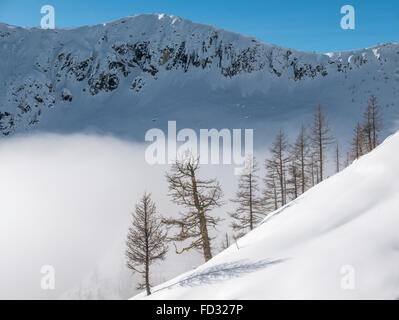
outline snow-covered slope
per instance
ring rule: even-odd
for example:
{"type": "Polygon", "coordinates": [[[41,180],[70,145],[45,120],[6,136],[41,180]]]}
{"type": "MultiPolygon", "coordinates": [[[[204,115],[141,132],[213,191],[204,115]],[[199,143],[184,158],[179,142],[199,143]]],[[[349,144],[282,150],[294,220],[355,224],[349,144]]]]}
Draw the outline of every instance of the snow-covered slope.
{"type": "Polygon", "coordinates": [[[195,23],[173,16],[151,14],[134,16],[104,24],[70,29],[43,30],[38,28],[23,28],[0,24],[0,131],[5,135],[32,129],[56,132],[94,131],[132,137],[142,141],[144,132],[153,127],[165,128],[168,120],[176,120],[179,127],[203,128],[220,127],[252,127],[264,133],[283,123],[307,119],[316,104],[322,103],[328,115],[333,115],[344,129],[343,133],[351,132],[353,123],[371,95],[376,95],[384,108],[388,129],[394,128],[398,115],[399,61],[399,43],[384,44],[371,48],[342,53],[320,54],[302,52],[265,43],[256,39],[209,26],[195,23]]]}
{"type": "MultiPolygon", "coordinates": [[[[269,217],[254,230],[227,249],[202,266],[154,288],[152,298],[157,299],[265,299],[276,298],[323,299],[327,298],[338,299],[399,299],[399,132],[388,139],[374,151],[357,161],[340,173],[324,181],[269,217]]],[[[143,298],[142,294],[135,298],[143,298]]]]}

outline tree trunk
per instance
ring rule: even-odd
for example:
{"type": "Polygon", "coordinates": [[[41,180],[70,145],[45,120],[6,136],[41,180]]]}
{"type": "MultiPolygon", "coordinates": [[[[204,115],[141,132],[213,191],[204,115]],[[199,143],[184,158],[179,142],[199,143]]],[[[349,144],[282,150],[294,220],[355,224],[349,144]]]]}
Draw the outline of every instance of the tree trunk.
{"type": "Polygon", "coordinates": [[[373,142],[372,149],[375,149],[377,145],[376,133],[376,129],[375,116],[373,112],[372,124],[373,138],[373,142]]]}
{"type": "Polygon", "coordinates": [[[149,263],[148,259],[147,259],[145,267],[145,280],[147,296],[151,295],[150,285],[149,278],[149,263]]]}
{"type": "Polygon", "coordinates": [[[319,167],[320,173],[320,181],[323,181],[323,145],[322,130],[320,126],[319,141],[319,163],[320,169],[319,167]]]}
{"type": "Polygon", "coordinates": [[[195,173],[193,169],[191,169],[191,177],[193,189],[194,202],[197,210],[197,214],[199,219],[200,229],[202,240],[203,247],[203,251],[205,262],[206,262],[212,258],[211,248],[210,243],[206,222],[206,218],[202,207],[201,209],[200,203],[198,198],[197,181],[196,183],[195,173]]]}
{"type": "Polygon", "coordinates": [[[145,265],[145,283],[147,295],[151,295],[149,277],[149,243],[148,226],[147,217],[148,213],[147,202],[145,202],[144,205],[144,219],[145,239],[145,252],[146,256],[145,265]]]}
{"type": "Polygon", "coordinates": [[[252,199],[252,174],[249,174],[249,201],[250,219],[250,230],[253,230],[253,209],[252,204],[253,206],[252,199]]]}
{"type": "Polygon", "coordinates": [[[279,158],[280,174],[280,181],[281,199],[281,205],[283,206],[285,205],[284,196],[285,191],[284,184],[284,174],[282,157],[281,153],[279,158]]]}
{"type": "Polygon", "coordinates": [[[305,191],[305,166],[304,151],[302,147],[301,154],[301,183],[302,195],[305,191]]]}
{"type": "Polygon", "coordinates": [[[208,234],[208,232],[206,224],[206,220],[204,215],[202,212],[198,212],[200,220],[200,228],[202,237],[203,247],[203,251],[205,262],[206,262],[212,258],[212,256],[210,242],[208,234]]]}
{"type": "Polygon", "coordinates": [[[312,182],[312,186],[316,185],[315,184],[315,174],[314,170],[315,172],[314,167],[315,165],[314,160],[314,156],[312,153],[311,162],[311,170],[312,182]]]}
{"type": "Polygon", "coordinates": [[[297,179],[297,175],[296,168],[294,165],[293,169],[293,173],[294,185],[294,194],[295,200],[298,196],[298,192],[297,179]]]}

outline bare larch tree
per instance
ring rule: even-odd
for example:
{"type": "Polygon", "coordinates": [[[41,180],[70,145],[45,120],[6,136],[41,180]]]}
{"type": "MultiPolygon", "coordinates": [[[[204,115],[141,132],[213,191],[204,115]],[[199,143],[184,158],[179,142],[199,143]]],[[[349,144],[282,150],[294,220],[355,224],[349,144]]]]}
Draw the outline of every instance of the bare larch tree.
{"type": "Polygon", "coordinates": [[[340,172],[341,166],[341,156],[340,145],[338,140],[336,140],[335,153],[335,161],[336,169],[336,173],[340,172]]]}
{"type": "Polygon", "coordinates": [[[319,173],[317,160],[316,160],[317,158],[314,152],[312,152],[310,158],[310,167],[309,169],[311,177],[311,182],[312,186],[315,186],[319,181],[319,173]]]}
{"type": "Polygon", "coordinates": [[[346,156],[344,163],[344,167],[346,168],[350,165],[352,156],[351,153],[352,152],[348,152],[347,151],[346,156]]]}
{"type": "Polygon", "coordinates": [[[248,231],[253,230],[254,226],[259,223],[265,214],[262,198],[259,194],[258,175],[258,166],[255,158],[251,155],[246,158],[245,170],[241,176],[240,175],[236,197],[231,201],[239,206],[234,211],[228,214],[233,218],[232,226],[233,230],[238,233],[234,236],[237,238],[243,236],[248,231]]]}
{"type": "Polygon", "coordinates": [[[212,256],[211,241],[212,239],[209,234],[209,227],[215,227],[220,219],[209,214],[213,209],[221,206],[223,194],[219,182],[215,179],[202,179],[198,177],[199,165],[199,159],[189,156],[182,160],[176,160],[171,169],[166,175],[169,186],[169,196],[172,198],[173,202],[186,208],[186,212],[182,213],[180,219],[167,219],[163,221],[168,225],[178,227],[179,232],[168,240],[182,242],[188,240],[192,241],[180,251],[176,248],[176,252],[179,253],[193,249],[202,250],[205,261],[211,260],[212,256]]]}
{"type": "MultiPolygon", "coordinates": [[[[300,131],[294,144],[292,148],[292,157],[294,162],[297,166],[299,170],[298,174],[299,178],[300,191],[303,193],[306,191],[307,183],[308,185],[307,169],[309,165],[310,160],[309,159],[309,143],[307,134],[306,129],[304,125],[302,125],[300,131]]],[[[291,168],[291,171],[294,171],[294,168],[291,168]]]]}
{"type": "Polygon", "coordinates": [[[168,248],[166,244],[167,238],[167,233],[163,227],[162,221],[161,217],[157,215],[156,205],[151,199],[151,194],[145,193],[141,199],[136,205],[135,212],[133,215],[132,225],[130,226],[126,242],[127,250],[126,248],[127,267],[143,275],[143,283],[138,285],[138,289],[146,289],[147,295],[151,295],[150,284],[150,265],[157,260],[163,260],[167,252],[168,248]]]}
{"type": "Polygon", "coordinates": [[[287,139],[284,133],[280,130],[275,139],[270,149],[271,155],[271,159],[267,160],[267,166],[274,169],[277,176],[277,181],[280,200],[281,207],[285,205],[287,200],[286,187],[286,176],[287,164],[290,160],[288,153],[288,146],[287,139]]]}
{"type": "Polygon", "coordinates": [[[367,150],[368,152],[372,150],[377,147],[378,143],[378,137],[383,125],[382,120],[381,112],[380,108],[377,103],[377,98],[374,96],[372,96],[369,101],[369,103],[363,115],[363,128],[365,137],[367,144],[367,150]]]}
{"type": "Polygon", "coordinates": [[[228,233],[225,233],[225,237],[223,241],[222,240],[221,249],[224,250],[230,247],[230,239],[228,233]]]}
{"type": "Polygon", "coordinates": [[[318,182],[323,181],[324,177],[325,153],[326,147],[335,141],[330,135],[330,129],[327,120],[324,115],[320,104],[316,107],[316,111],[314,115],[313,122],[311,130],[311,139],[313,150],[317,158],[317,162],[319,173],[319,177],[318,182]]]}
{"type": "Polygon", "coordinates": [[[365,146],[369,144],[365,142],[364,130],[360,124],[361,123],[357,123],[357,125],[354,130],[354,135],[351,144],[352,149],[351,150],[352,159],[357,159],[361,157],[365,152],[365,146]]]}
{"type": "Polygon", "coordinates": [[[265,188],[263,192],[263,201],[265,208],[265,212],[271,212],[277,210],[279,207],[278,203],[279,201],[278,192],[277,179],[278,181],[276,169],[267,159],[265,162],[266,175],[264,179],[265,188]]]}
{"type": "Polygon", "coordinates": [[[291,199],[295,199],[299,196],[300,192],[300,178],[301,180],[300,169],[298,163],[296,162],[294,157],[291,157],[291,161],[288,165],[288,168],[289,178],[287,181],[286,191],[290,196],[291,199]]]}

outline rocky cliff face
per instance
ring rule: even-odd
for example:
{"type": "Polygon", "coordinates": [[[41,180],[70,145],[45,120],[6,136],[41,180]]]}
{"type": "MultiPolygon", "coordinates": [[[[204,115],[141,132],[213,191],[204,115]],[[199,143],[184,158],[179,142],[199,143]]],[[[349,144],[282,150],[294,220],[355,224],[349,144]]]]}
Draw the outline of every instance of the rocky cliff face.
{"type": "Polygon", "coordinates": [[[256,88],[266,94],[262,87],[270,87],[270,83],[283,87],[309,86],[309,82],[316,83],[328,78],[338,83],[349,78],[358,83],[374,81],[374,85],[368,87],[390,86],[389,97],[395,96],[399,81],[399,43],[387,44],[367,49],[344,53],[322,54],[306,53],[264,43],[254,38],[236,34],[210,26],[198,24],[172,16],[160,15],[140,15],[100,25],[69,29],[44,30],[36,28],[21,28],[0,24],[0,67],[2,71],[0,77],[0,130],[3,135],[30,128],[40,123],[42,115],[52,109],[56,113],[58,107],[73,103],[77,96],[87,104],[98,103],[94,96],[101,96],[109,104],[113,97],[123,96],[125,100],[132,99],[137,106],[136,96],[157,94],[150,88],[158,81],[157,87],[169,84],[172,75],[183,83],[192,79],[208,82],[221,82],[225,86],[238,80],[247,83],[253,81],[256,88]]]}

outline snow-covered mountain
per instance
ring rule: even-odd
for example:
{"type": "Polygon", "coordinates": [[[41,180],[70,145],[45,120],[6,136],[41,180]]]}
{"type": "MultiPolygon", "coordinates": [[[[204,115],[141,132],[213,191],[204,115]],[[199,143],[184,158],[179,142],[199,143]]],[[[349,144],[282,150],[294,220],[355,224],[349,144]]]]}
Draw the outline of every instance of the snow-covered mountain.
{"type": "MultiPolygon", "coordinates": [[[[277,129],[282,128],[292,137],[303,122],[308,123],[316,105],[321,102],[336,136],[346,142],[372,94],[383,108],[385,135],[399,128],[399,42],[348,52],[325,54],[308,53],[264,43],[254,38],[171,16],[154,14],[135,16],[99,25],[67,29],[44,30],[39,28],[23,28],[0,24],[0,160],[2,207],[0,230],[0,254],[5,270],[0,277],[0,297],[46,298],[124,298],[135,294],[136,278],[124,270],[123,244],[132,206],[144,190],[151,190],[162,211],[173,216],[180,210],[169,203],[163,169],[144,163],[144,146],[131,142],[143,142],[145,131],[154,127],[166,129],[168,120],[176,120],[178,128],[252,128],[264,152],[277,129]],[[38,285],[41,275],[38,271],[44,263],[57,267],[57,286],[55,292],[44,292],[38,285]],[[37,131],[61,134],[36,135],[37,131]],[[99,135],[81,135],[82,131],[99,135]]],[[[200,268],[156,288],[154,298],[198,298],[209,288],[204,298],[333,297],[398,297],[397,255],[399,243],[396,232],[398,199],[397,170],[399,137],[397,135],[346,170],[321,184],[272,216],[256,230],[200,268]],[[356,273],[356,291],[339,290],[341,266],[353,266],[356,273]],[[265,286],[251,287],[260,279],[265,286]]],[[[160,283],[199,265],[203,258],[195,253],[178,256],[172,252],[164,264],[154,267],[153,283],[160,283]]],[[[207,168],[210,176],[219,176],[227,199],[234,195],[236,179],[227,168],[207,168]]],[[[221,217],[230,209],[225,207],[214,213],[221,217]]]]}
{"type": "MultiPolygon", "coordinates": [[[[362,299],[399,299],[399,179],[399,152],[399,132],[389,138],[374,151],[364,156],[346,169],[321,183],[284,207],[270,215],[255,229],[205,264],[196,269],[153,288],[153,299],[362,299]]],[[[135,298],[143,298],[145,294],[140,294],[135,298]]]]}
{"type": "Polygon", "coordinates": [[[195,23],[173,16],[151,14],[135,16],[99,25],[67,29],[44,30],[39,28],[23,28],[0,24],[0,131],[4,135],[35,129],[53,132],[93,131],[131,137],[142,141],[144,131],[154,127],[166,128],[167,120],[176,120],[179,126],[195,128],[250,127],[259,129],[262,133],[293,120],[297,123],[308,118],[316,104],[322,103],[328,115],[334,115],[339,129],[347,133],[352,130],[353,122],[372,94],[376,95],[384,109],[389,131],[397,127],[399,83],[399,43],[384,44],[370,48],[347,52],[325,54],[307,53],[264,43],[255,38],[241,35],[210,26],[195,23]]]}

